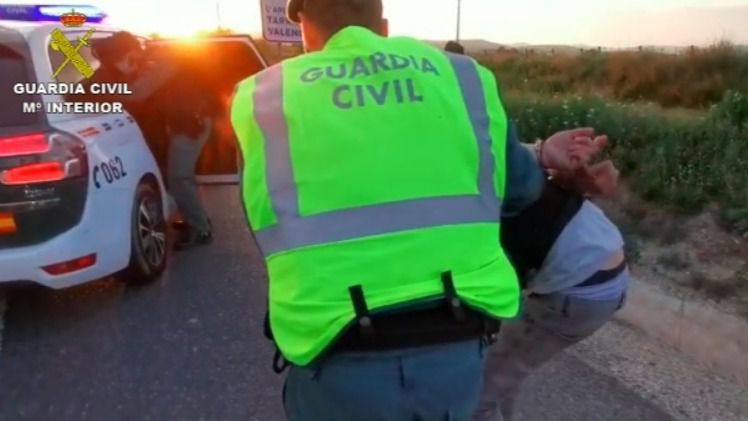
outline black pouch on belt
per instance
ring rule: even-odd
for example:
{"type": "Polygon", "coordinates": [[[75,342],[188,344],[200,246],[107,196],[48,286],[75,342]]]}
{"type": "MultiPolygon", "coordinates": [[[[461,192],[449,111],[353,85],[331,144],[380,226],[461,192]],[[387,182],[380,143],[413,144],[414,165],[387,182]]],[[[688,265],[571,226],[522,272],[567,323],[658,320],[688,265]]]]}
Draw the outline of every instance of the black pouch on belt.
{"type": "Polygon", "coordinates": [[[344,332],[332,349],[333,352],[368,351],[379,351],[426,346],[465,341],[473,339],[487,339],[498,333],[500,326],[499,321],[465,305],[456,294],[451,273],[446,271],[441,277],[445,287],[445,296],[428,301],[374,314],[370,313],[365,300],[362,288],[358,285],[351,288],[351,296],[357,316],[356,323],[344,332]]]}

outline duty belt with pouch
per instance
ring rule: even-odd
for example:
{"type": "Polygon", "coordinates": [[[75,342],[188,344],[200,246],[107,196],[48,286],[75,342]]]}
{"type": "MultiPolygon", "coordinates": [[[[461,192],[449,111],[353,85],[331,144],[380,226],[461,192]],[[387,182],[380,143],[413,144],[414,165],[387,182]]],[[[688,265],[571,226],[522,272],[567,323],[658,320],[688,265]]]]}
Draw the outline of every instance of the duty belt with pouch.
{"type": "Polygon", "coordinates": [[[356,314],[355,323],[345,331],[331,349],[331,353],[344,352],[380,351],[427,346],[479,339],[489,342],[493,341],[500,328],[499,321],[467,306],[457,296],[451,272],[446,272],[441,276],[445,293],[444,298],[430,301],[396,310],[381,312],[372,315],[366,305],[363,289],[359,286],[352,286],[349,290],[356,314]]]}
{"type": "MultiPolygon", "coordinates": [[[[363,288],[359,285],[349,287],[350,297],[356,313],[356,319],[326,351],[317,360],[321,360],[337,353],[350,352],[365,352],[394,350],[452,343],[477,339],[489,344],[494,342],[501,326],[500,321],[471,308],[462,303],[456,292],[451,272],[444,272],[441,277],[444,288],[444,297],[408,306],[394,310],[371,313],[366,303],[363,288]]],[[[289,365],[277,348],[272,366],[276,373],[281,374],[289,365]]],[[[272,339],[272,332],[269,325],[268,315],[266,313],[265,326],[265,336],[272,339]]]]}

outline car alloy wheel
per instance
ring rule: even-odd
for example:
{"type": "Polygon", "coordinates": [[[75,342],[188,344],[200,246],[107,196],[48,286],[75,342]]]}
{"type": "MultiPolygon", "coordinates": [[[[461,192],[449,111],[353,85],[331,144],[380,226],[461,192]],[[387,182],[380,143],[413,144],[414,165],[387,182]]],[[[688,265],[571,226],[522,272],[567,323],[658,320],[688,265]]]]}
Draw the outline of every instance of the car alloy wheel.
{"type": "Polygon", "coordinates": [[[166,225],[159,209],[159,204],[151,197],[145,197],[141,202],[138,209],[137,224],[138,222],[138,239],[145,258],[148,264],[154,267],[158,267],[162,262],[166,255],[167,246],[166,241],[166,225]]]}

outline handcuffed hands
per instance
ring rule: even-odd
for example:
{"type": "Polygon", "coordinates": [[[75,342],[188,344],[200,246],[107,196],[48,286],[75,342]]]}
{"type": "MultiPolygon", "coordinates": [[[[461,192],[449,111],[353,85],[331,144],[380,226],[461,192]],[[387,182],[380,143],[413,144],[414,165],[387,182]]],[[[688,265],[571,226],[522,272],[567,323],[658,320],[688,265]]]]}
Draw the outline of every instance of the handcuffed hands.
{"type": "Polygon", "coordinates": [[[553,180],[566,188],[583,195],[605,198],[613,197],[616,193],[620,176],[620,173],[611,160],[607,160],[590,166],[585,166],[571,172],[566,172],[550,171],[553,180]]]}
{"type": "Polygon", "coordinates": [[[579,128],[556,133],[544,142],[540,143],[538,151],[538,158],[539,162],[557,182],[582,194],[601,197],[612,197],[617,190],[620,173],[612,161],[608,160],[591,165],[592,160],[598,156],[607,145],[608,139],[606,135],[596,136],[594,128],[579,128]]]}
{"type": "Polygon", "coordinates": [[[570,171],[574,171],[586,165],[604,149],[607,144],[607,135],[595,136],[595,130],[592,128],[577,128],[556,133],[540,144],[538,153],[538,157],[540,165],[547,169],[562,171],[566,172],[570,171]]]}

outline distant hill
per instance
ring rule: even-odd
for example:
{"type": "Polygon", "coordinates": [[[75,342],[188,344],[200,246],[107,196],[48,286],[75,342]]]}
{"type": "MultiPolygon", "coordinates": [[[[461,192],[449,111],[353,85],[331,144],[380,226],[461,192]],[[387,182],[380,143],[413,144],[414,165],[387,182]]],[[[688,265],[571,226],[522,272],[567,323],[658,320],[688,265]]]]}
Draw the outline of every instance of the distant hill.
{"type": "MultiPolygon", "coordinates": [[[[486,40],[478,39],[472,39],[470,40],[463,40],[460,42],[466,49],[469,54],[479,54],[504,49],[527,50],[531,50],[538,53],[550,53],[574,55],[578,54],[584,50],[590,50],[599,48],[603,51],[625,51],[638,50],[640,47],[628,48],[618,48],[602,47],[586,45],[536,45],[524,43],[502,44],[486,40]]],[[[654,51],[669,54],[678,54],[689,48],[685,46],[651,45],[645,45],[640,48],[649,51],[654,51]]],[[[428,40],[427,42],[440,48],[444,47],[447,41],[437,40],[428,40]]],[[[748,45],[739,45],[735,48],[748,53],[748,45]]]]}
{"type": "MultiPolygon", "coordinates": [[[[481,39],[460,40],[460,42],[465,48],[467,52],[472,54],[481,53],[503,49],[532,50],[539,52],[551,52],[572,54],[579,53],[580,49],[589,49],[594,47],[578,45],[580,46],[556,45],[533,45],[524,43],[512,44],[503,44],[481,39]]],[[[427,42],[440,48],[444,47],[447,41],[437,40],[431,40],[427,42]]]]}
{"type": "MultiPolygon", "coordinates": [[[[485,40],[479,39],[474,39],[472,40],[461,40],[459,44],[463,45],[468,53],[479,52],[486,50],[495,50],[504,47],[503,45],[493,42],[485,40]]],[[[436,46],[440,48],[444,48],[445,44],[449,41],[443,40],[428,40],[427,42],[436,46]]]]}
{"type": "MultiPolygon", "coordinates": [[[[603,51],[627,51],[640,49],[639,47],[627,48],[620,48],[602,47],[587,45],[555,45],[551,44],[543,45],[536,45],[525,43],[521,43],[503,44],[482,39],[469,39],[460,41],[469,54],[477,54],[494,51],[502,49],[531,50],[541,53],[560,53],[572,55],[578,54],[583,50],[588,50],[600,48],[603,51]]],[[[677,54],[687,49],[689,47],[681,46],[655,45],[645,45],[641,47],[648,51],[653,51],[671,54],[677,54]]],[[[443,49],[448,40],[424,40],[427,42],[441,49],[443,49]]],[[[255,33],[251,35],[253,39],[259,43],[264,43],[263,38],[261,33],[255,33]]],[[[748,45],[740,45],[735,47],[748,54],[748,45]]]]}
{"type": "Polygon", "coordinates": [[[472,40],[462,40],[461,43],[466,49],[468,52],[488,50],[495,50],[505,46],[504,45],[489,41],[480,39],[474,39],[472,40]]]}

